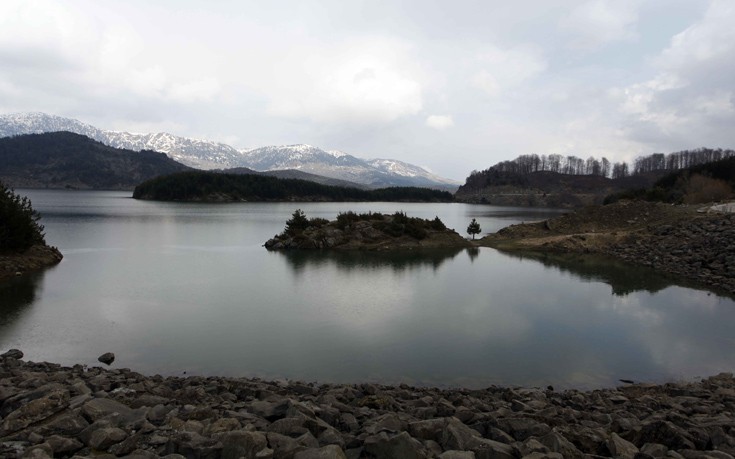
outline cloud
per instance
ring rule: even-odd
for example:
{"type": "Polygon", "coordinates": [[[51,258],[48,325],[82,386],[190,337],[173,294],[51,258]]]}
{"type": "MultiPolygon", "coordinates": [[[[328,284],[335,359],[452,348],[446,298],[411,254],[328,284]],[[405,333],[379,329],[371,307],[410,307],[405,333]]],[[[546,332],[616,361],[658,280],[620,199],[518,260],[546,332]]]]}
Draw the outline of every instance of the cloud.
{"type": "Polygon", "coordinates": [[[504,91],[518,86],[541,73],[547,68],[547,63],[540,50],[532,47],[516,47],[508,49],[492,46],[488,46],[474,58],[478,68],[470,79],[473,86],[484,91],[487,95],[494,96],[501,95],[504,91]]]}
{"type": "Polygon", "coordinates": [[[735,53],[735,29],[731,26],[735,18],[735,4],[728,1],[713,1],[701,19],[673,37],[669,45],[655,60],[656,75],[648,80],[613,91],[618,97],[620,110],[624,115],[624,129],[631,138],[662,149],[681,149],[702,146],[732,146],[735,142],[735,135],[731,127],[735,124],[735,63],[732,57],[735,53]]]}
{"type": "Polygon", "coordinates": [[[617,0],[590,0],[578,6],[560,20],[559,25],[561,29],[572,35],[571,46],[576,49],[585,50],[593,50],[613,42],[636,40],[638,35],[635,29],[638,19],[638,15],[630,2],[617,0]]]}
{"type": "Polygon", "coordinates": [[[426,126],[441,131],[454,126],[454,122],[451,116],[441,115],[432,115],[426,118],[426,126]]]}
{"type": "Polygon", "coordinates": [[[389,39],[357,40],[340,45],[325,44],[290,53],[272,72],[265,71],[270,76],[257,82],[258,88],[269,100],[269,114],[280,117],[301,118],[330,123],[387,123],[401,117],[418,113],[423,105],[421,84],[412,65],[409,47],[403,43],[389,39]]]}

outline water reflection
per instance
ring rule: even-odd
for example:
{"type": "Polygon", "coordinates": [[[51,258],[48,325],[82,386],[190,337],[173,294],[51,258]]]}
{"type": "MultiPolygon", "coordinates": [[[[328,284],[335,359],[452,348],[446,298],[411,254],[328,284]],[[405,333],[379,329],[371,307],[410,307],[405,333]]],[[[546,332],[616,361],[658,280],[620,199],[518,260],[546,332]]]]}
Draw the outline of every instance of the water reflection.
{"type": "Polygon", "coordinates": [[[329,265],[348,272],[354,270],[369,270],[389,268],[396,272],[425,268],[430,268],[435,271],[445,262],[452,259],[466,248],[454,248],[452,249],[434,249],[381,252],[363,251],[326,251],[292,250],[280,251],[275,253],[285,258],[296,275],[300,274],[306,269],[322,267],[329,265]]]}
{"type": "Polygon", "coordinates": [[[44,272],[35,273],[15,278],[5,282],[0,282],[0,327],[4,328],[12,324],[20,318],[27,309],[31,307],[36,300],[38,291],[42,283],[44,272]]]}
{"type": "MultiPolygon", "coordinates": [[[[612,287],[612,294],[618,296],[625,296],[638,291],[655,293],[672,286],[683,286],[695,288],[703,288],[701,284],[697,284],[686,280],[661,273],[653,269],[639,266],[600,255],[584,254],[569,254],[526,252],[510,252],[502,251],[505,255],[522,260],[528,259],[537,261],[548,267],[554,268],[563,273],[569,273],[587,282],[604,282],[612,287]]],[[[723,296],[731,296],[724,292],[712,290],[723,296]]]]}

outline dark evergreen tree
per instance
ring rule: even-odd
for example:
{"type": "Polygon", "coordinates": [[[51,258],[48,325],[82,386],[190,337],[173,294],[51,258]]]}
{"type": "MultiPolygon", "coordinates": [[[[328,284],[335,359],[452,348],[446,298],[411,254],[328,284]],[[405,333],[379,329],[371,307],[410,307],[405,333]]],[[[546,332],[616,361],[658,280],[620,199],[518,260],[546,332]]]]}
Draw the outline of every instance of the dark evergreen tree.
{"type": "Polygon", "coordinates": [[[481,228],[479,223],[473,218],[468,227],[467,228],[467,233],[471,235],[473,240],[475,239],[475,235],[480,233],[481,232],[481,228]]]}
{"type": "Polygon", "coordinates": [[[0,182],[0,252],[23,252],[35,244],[44,244],[43,226],[38,223],[40,217],[38,213],[32,209],[31,202],[27,197],[21,197],[0,182]]]}
{"type": "Polygon", "coordinates": [[[298,208],[292,215],[291,219],[287,220],[285,229],[284,231],[286,234],[293,235],[297,234],[308,228],[310,224],[308,219],[303,211],[298,208]]]}

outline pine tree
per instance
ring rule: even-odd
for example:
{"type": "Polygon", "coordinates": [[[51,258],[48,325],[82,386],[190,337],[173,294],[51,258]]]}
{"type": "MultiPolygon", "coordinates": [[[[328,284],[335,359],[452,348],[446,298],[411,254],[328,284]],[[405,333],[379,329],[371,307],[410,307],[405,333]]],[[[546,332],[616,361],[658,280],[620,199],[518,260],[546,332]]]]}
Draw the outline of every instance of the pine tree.
{"type": "Polygon", "coordinates": [[[480,233],[481,232],[481,228],[479,223],[473,218],[468,227],[467,228],[467,233],[471,235],[473,240],[475,239],[475,235],[480,233]]]}
{"type": "Polygon", "coordinates": [[[32,209],[30,200],[26,197],[21,197],[0,183],[0,252],[23,252],[35,244],[44,244],[43,226],[38,223],[40,217],[38,213],[32,209]]]}

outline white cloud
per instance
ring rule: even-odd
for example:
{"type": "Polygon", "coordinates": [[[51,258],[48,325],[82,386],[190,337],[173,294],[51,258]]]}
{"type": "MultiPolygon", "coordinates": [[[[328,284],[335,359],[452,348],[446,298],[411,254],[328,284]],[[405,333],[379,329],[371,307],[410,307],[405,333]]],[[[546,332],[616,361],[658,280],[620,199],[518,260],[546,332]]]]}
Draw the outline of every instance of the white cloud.
{"type": "Polygon", "coordinates": [[[489,46],[476,56],[476,65],[480,68],[471,76],[471,82],[473,86],[483,91],[490,96],[498,96],[508,89],[516,87],[543,72],[547,67],[546,60],[538,49],[530,47],[517,47],[506,49],[493,46],[489,46]]]}
{"type": "Polygon", "coordinates": [[[274,72],[264,71],[269,77],[258,81],[259,89],[269,99],[269,113],[274,116],[302,118],[331,123],[381,123],[393,121],[400,117],[418,113],[422,107],[422,87],[411,64],[410,49],[403,43],[386,39],[352,42],[339,45],[320,44],[320,51],[304,50],[293,52],[280,62],[274,72]]]}
{"type": "Polygon", "coordinates": [[[454,122],[451,116],[441,115],[432,115],[426,118],[426,126],[430,127],[437,130],[444,130],[453,126],[454,126],[454,122]]]}
{"type": "Polygon", "coordinates": [[[735,4],[729,1],[713,1],[702,18],[672,38],[670,44],[655,60],[656,75],[649,80],[629,86],[617,91],[621,112],[626,116],[625,127],[631,138],[666,149],[680,149],[701,146],[732,146],[735,140],[731,126],[735,125],[735,104],[733,98],[735,91],[735,63],[732,58],[735,54],[735,29],[731,26],[735,20],[735,4]]]}
{"type": "Polygon", "coordinates": [[[571,46],[577,49],[586,50],[592,50],[613,42],[635,40],[638,36],[635,27],[638,19],[638,15],[631,2],[616,0],[590,0],[576,7],[567,15],[561,19],[559,24],[561,29],[566,31],[572,35],[571,46]]]}

